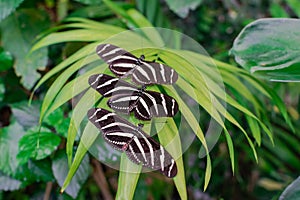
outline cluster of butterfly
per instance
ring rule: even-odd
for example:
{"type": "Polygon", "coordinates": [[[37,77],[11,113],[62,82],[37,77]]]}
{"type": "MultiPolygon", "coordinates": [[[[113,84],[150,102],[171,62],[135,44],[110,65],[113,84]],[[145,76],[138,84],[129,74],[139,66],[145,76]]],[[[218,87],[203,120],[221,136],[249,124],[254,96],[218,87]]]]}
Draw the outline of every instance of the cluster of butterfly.
{"type": "MultiPolygon", "coordinates": [[[[142,85],[142,88],[139,88],[118,78],[103,74],[96,74],[89,77],[89,85],[105,97],[110,97],[107,103],[109,107],[118,112],[129,114],[133,112],[135,117],[140,120],[151,120],[152,117],[173,117],[178,111],[178,105],[175,99],[167,95],[152,91],[146,91],[144,86],[154,84],[172,84],[177,81],[178,75],[174,69],[160,63],[145,61],[143,55],[139,58],[119,47],[109,44],[100,44],[96,50],[97,54],[108,64],[111,71],[118,77],[126,77],[131,76],[132,81],[138,85],[142,85]]],[[[141,164],[146,167],[159,171],[168,177],[174,177],[177,173],[177,169],[175,161],[169,153],[155,140],[143,131],[140,126],[135,126],[117,115],[117,114],[106,110],[102,108],[92,108],[87,113],[89,120],[99,129],[103,132],[103,137],[111,146],[120,151],[124,151],[130,160],[137,164],[141,164]]]]}

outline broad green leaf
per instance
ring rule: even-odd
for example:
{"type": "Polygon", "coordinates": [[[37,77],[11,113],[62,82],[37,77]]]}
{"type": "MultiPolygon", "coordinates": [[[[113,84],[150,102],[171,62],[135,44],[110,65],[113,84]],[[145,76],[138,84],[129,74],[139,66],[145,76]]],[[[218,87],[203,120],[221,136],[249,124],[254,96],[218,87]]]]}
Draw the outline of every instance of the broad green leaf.
{"type": "Polygon", "coordinates": [[[300,177],[299,177],[295,180],[289,185],[288,186],[283,192],[279,198],[279,200],[299,200],[300,198],[300,190],[299,186],[300,182],[300,177]]]}
{"type": "MultiPolygon", "coordinates": [[[[73,178],[70,182],[70,183],[66,189],[65,192],[71,196],[75,199],[80,191],[80,190],[88,177],[90,173],[90,170],[89,159],[88,155],[85,155],[81,163],[78,168],[77,172],[74,174],[73,178]]],[[[64,182],[66,175],[66,173],[67,175],[69,170],[67,158],[65,152],[61,151],[56,154],[54,160],[53,158],[52,168],[55,178],[60,186],[62,186],[64,182]]]]}
{"type": "Polygon", "coordinates": [[[22,101],[10,105],[12,110],[12,112],[15,118],[18,122],[20,124],[26,129],[30,128],[39,124],[38,121],[40,112],[39,111],[40,107],[40,103],[39,101],[35,101],[29,106],[27,101],[22,101]]]}
{"type": "Polygon", "coordinates": [[[25,187],[33,183],[40,182],[47,182],[51,181],[52,182],[55,180],[52,173],[50,159],[44,159],[42,160],[36,161],[30,160],[25,164],[18,167],[14,176],[17,180],[21,180],[22,182],[22,187],[25,187]]]}
{"type": "Polygon", "coordinates": [[[293,19],[276,18],[272,19],[262,19],[252,22],[243,29],[235,40],[230,54],[234,55],[236,62],[255,75],[266,78],[273,81],[300,81],[300,59],[299,55],[300,51],[300,43],[299,39],[300,31],[300,19],[293,19]]]}
{"type": "Polygon", "coordinates": [[[16,9],[24,0],[8,0],[10,1],[4,0],[0,0],[0,21],[1,21],[16,9]]]}
{"type": "Polygon", "coordinates": [[[13,58],[10,52],[5,51],[4,49],[0,47],[0,72],[5,71],[9,69],[13,66],[13,58]]]}
{"type": "Polygon", "coordinates": [[[12,191],[20,189],[21,187],[22,182],[20,181],[5,175],[0,172],[0,191],[12,191]]]}
{"type": "Polygon", "coordinates": [[[64,114],[63,110],[61,108],[53,111],[49,112],[50,113],[48,117],[44,120],[44,124],[45,123],[49,125],[54,127],[57,133],[65,137],[67,137],[67,135],[68,127],[70,123],[70,119],[69,117],[65,117],[64,114]]]}
{"type": "Polygon", "coordinates": [[[171,10],[176,13],[179,17],[183,18],[187,17],[190,10],[194,10],[201,4],[202,0],[188,0],[184,1],[178,0],[166,0],[166,2],[171,10]]]}
{"type": "Polygon", "coordinates": [[[50,23],[48,17],[44,12],[34,9],[23,9],[14,13],[4,20],[1,24],[2,40],[4,48],[12,53],[15,58],[15,71],[18,76],[21,76],[21,82],[26,88],[30,89],[40,77],[40,75],[37,71],[39,68],[40,70],[44,69],[47,62],[47,49],[45,48],[39,50],[33,53],[29,54],[28,53],[36,36],[42,31],[49,27],[50,23]]]}
{"type": "Polygon", "coordinates": [[[4,128],[0,129],[0,153],[1,151],[0,158],[1,162],[0,163],[0,170],[4,173],[8,175],[12,175],[15,174],[16,170],[19,165],[19,163],[16,157],[18,153],[18,145],[17,145],[20,139],[24,134],[25,136],[25,132],[20,124],[16,122],[12,122],[9,126],[4,128]]]}
{"type": "Polygon", "coordinates": [[[19,144],[19,151],[17,155],[17,159],[19,160],[20,164],[24,164],[25,163],[31,158],[35,160],[39,160],[43,159],[48,156],[55,150],[56,150],[61,141],[59,136],[56,135],[50,132],[29,132],[29,133],[25,135],[20,139],[19,144]]]}

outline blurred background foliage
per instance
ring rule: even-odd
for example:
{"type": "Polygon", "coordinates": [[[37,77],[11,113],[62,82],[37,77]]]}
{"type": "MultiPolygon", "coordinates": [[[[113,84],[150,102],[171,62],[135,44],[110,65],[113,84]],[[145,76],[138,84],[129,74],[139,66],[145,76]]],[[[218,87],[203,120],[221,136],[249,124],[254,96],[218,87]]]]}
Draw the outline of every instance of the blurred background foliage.
{"type": "MultiPolygon", "coordinates": [[[[126,22],[104,3],[98,0],[33,0],[1,0],[0,5],[0,27],[1,31],[0,66],[0,199],[73,199],[113,199],[117,191],[118,172],[103,165],[90,156],[86,156],[74,178],[74,183],[64,194],[59,194],[59,189],[68,170],[65,143],[71,112],[69,106],[65,105],[49,115],[43,122],[43,138],[35,132],[38,128],[41,102],[47,90],[56,77],[52,77],[36,91],[31,106],[28,106],[28,100],[33,88],[39,79],[55,66],[83,46],[85,42],[69,42],[52,45],[48,48],[39,49],[38,53],[27,55],[36,40],[46,34],[49,29],[53,29],[68,17],[82,17],[125,28],[130,25],[130,21],[126,22]],[[33,152],[27,148],[28,142],[37,143],[37,137],[43,148],[33,152]],[[22,152],[17,150],[23,146],[22,152]]],[[[235,173],[233,177],[225,136],[221,136],[217,146],[211,151],[213,173],[207,190],[203,193],[203,173],[199,173],[199,169],[205,169],[205,161],[198,158],[200,142],[196,140],[184,155],[187,188],[189,199],[277,199],[287,185],[298,176],[300,171],[299,134],[299,91],[297,83],[280,83],[266,82],[284,101],[295,128],[295,134],[284,122],[277,108],[261,96],[257,95],[265,105],[265,113],[270,119],[275,146],[274,147],[266,135],[262,135],[262,142],[258,152],[258,164],[251,155],[251,150],[242,134],[231,134],[235,147],[235,173]]],[[[158,0],[141,0],[137,1],[118,1],[118,5],[123,9],[136,8],[155,26],[174,29],[189,35],[200,43],[212,57],[238,67],[229,52],[237,35],[245,26],[256,19],[268,17],[281,17],[298,18],[300,5],[297,0],[235,1],[223,0],[219,1],[197,0],[182,1],[158,0]]],[[[154,173],[150,176],[142,173],[135,192],[134,199],[178,199],[179,195],[171,181],[163,179],[154,173]]],[[[238,123],[247,124],[243,114],[228,106],[229,111],[238,119],[243,119],[238,123]]],[[[240,131],[234,126],[228,124],[231,133],[240,131]]],[[[227,89],[235,96],[234,90],[227,89]]],[[[240,104],[247,101],[239,99],[240,104]]]]}

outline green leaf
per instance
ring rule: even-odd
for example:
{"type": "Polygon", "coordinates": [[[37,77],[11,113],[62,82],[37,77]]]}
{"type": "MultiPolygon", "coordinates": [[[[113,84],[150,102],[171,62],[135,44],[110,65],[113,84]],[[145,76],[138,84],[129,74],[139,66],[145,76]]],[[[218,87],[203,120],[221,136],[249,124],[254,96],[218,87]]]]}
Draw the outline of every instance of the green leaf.
{"type": "Polygon", "coordinates": [[[282,5],[278,4],[278,2],[272,2],[272,4],[270,6],[269,10],[273,18],[274,17],[278,18],[281,17],[288,18],[289,16],[285,9],[284,9],[282,5]]]}
{"type": "Polygon", "coordinates": [[[24,9],[16,12],[12,15],[5,19],[1,24],[2,40],[4,48],[12,53],[15,58],[15,71],[18,76],[21,76],[21,82],[26,88],[30,89],[40,77],[40,74],[35,70],[40,69],[44,69],[47,62],[47,49],[45,48],[39,50],[33,53],[29,54],[28,53],[36,36],[42,31],[49,27],[49,22],[48,17],[45,12],[34,9],[24,9]]]}
{"type": "Polygon", "coordinates": [[[0,153],[1,151],[0,158],[1,162],[0,163],[0,170],[5,173],[5,174],[10,175],[14,174],[16,170],[19,165],[19,163],[16,157],[18,153],[18,145],[17,145],[20,139],[24,134],[25,136],[25,132],[20,124],[16,122],[12,122],[9,126],[2,129],[0,129],[0,153]]]}
{"type": "Polygon", "coordinates": [[[4,0],[0,0],[0,21],[1,21],[16,9],[24,0],[8,0],[10,1],[4,0]]]}
{"type": "Polygon", "coordinates": [[[283,192],[279,198],[279,200],[299,200],[300,198],[300,186],[299,188],[300,181],[300,177],[299,177],[291,183],[283,192]]]}
{"type": "Polygon", "coordinates": [[[9,69],[13,66],[13,58],[10,52],[5,51],[4,49],[0,47],[0,72],[5,71],[9,69]]]}
{"type": "Polygon", "coordinates": [[[79,144],[76,152],[74,158],[72,165],[70,167],[68,173],[67,171],[67,176],[64,181],[61,187],[61,192],[64,192],[68,186],[71,182],[72,178],[78,169],[88,150],[92,145],[96,139],[99,134],[99,132],[95,126],[92,125],[94,124],[88,123],[86,125],[79,144]]]}
{"type": "Polygon", "coordinates": [[[129,199],[133,199],[134,194],[140,173],[141,169],[142,171],[142,167],[143,166],[134,164],[133,162],[128,159],[125,153],[122,153],[121,159],[119,176],[118,183],[118,188],[117,192],[116,197],[117,200],[129,199]]]}
{"type": "Polygon", "coordinates": [[[30,130],[30,132],[22,137],[19,142],[19,152],[17,155],[17,159],[19,160],[20,164],[24,164],[25,163],[31,158],[35,160],[39,160],[43,159],[48,156],[55,150],[56,150],[61,141],[59,136],[56,135],[50,132],[31,132],[30,130]]]}
{"type": "Polygon", "coordinates": [[[299,39],[300,31],[300,19],[293,19],[275,18],[273,19],[263,19],[257,20],[251,23],[244,28],[235,40],[231,52],[235,57],[236,62],[255,75],[263,77],[273,81],[300,81],[300,43],[299,39]]]}
{"type": "Polygon", "coordinates": [[[83,4],[90,5],[96,5],[99,4],[97,5],[101,4],[101,1],[97,0],[74,0],[83,4]]]}
{"type": "Polygon", "coordinates": [[[29,106],[27,101],[22,101],[10,105],[12,110],[12,112],[15,118],[18,122],[20,124],[26,129],[33,127],[38,125],[39,117],[40,111],[39,113],[40,106],[40,102],[36,101],[35,101],[29,106]]]}
{"type": "MultiPolygon", "coordinates": [[[[66,189],[65,192],[75,199],[80,191],[80,190],[87,179],[90,173],[90,171],[89,158],[87,154],[82,160],[82,161],[77,171],[70,182],[70,183],[66,189]]],[[[60,186],[62,186],[64,182],[66,175],[66,173],[67,175],[69,170],[67,158],[65,152],[61,151],[56,154],[54,160],[53,158],[52,168],[55,178],[60,186]]]]}
{"type": "Polygon", "coordinates": [[[17,179],[22,181],[22,187],[25,187],[33,183],[40,182],[47,182],[51,181],[53,182],[55,180],[52,173],[51,167],[51,163],[49,159],[42,159],[44,160],[35,161],[29,160],[26,164],[22,165],[17,168],[16,173],[13,177],[17,179]]]}
{"type": "Polygon", "coordinates": [[[176,13],[179,17],[183,18],[187,17],[190,10],[195,10],[202,2],[202,0],[187,0],[183,1],[179,0],[166,0],[166,2],[171,10],[176,13]]]}
{"type": "Polygon", "coordinates": [[[67,137],[68,128],[70,123],[70,119],[69,117],[65,117],[62,108],[58,108],[60,109],[55,109],[55,110],[50,112],[49,116],[44,120],[44,124],[45,123],[49,125],[54,127],[57,133],[65,137],[67,137]]]}
{"type": "Polygon", "coordinates": [[[299,12],[300,2],[297,0],[286,0],[286,1],[289,6],[298,17],[300,17],[300,10],[299,12]]]}
{"type": "Polygon", "coordinates": [[[102,6],[89,6],[78,9],[77,9],[68,16],[69,17],[74,17],[91,18],[103,18],[108,17],[112,15],[113,15],[112,11],[105,6],[101,5],[102,6]]]}
{"type": "Polygon", "coordinates": [[[0,191],[12,191],[20,189],[21,187],[22,182],[18,180],[12,178],[3,174],[0,171],[0,191]]]}

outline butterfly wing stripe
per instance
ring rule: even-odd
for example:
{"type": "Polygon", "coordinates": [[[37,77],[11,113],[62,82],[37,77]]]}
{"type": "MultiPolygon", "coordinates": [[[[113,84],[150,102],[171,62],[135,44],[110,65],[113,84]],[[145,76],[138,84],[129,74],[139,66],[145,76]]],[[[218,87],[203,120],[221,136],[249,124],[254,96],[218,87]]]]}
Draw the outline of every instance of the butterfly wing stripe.
{"type": "MultiPolygon", "coordinates": [[[[144,70],[142,66],[139,66],[135,68],[135,71],[136,71],[140,73],[141,75],[145,77],[146,80],[150,80],[150,77],[149,76],[145,70],[145,68],[144,70]]],[[[135,73],[137,72],[134,72],[134,74],[135,73]]]]}
{"type": "Polygon", "coordinates": [[[165,157],[164,152],[164,148],[160,145],[161,154],[160,157],[161,170],[164,171],[164,163],[165,157]]]}
{"type": "Polygon", "coordinates": [[[160,68],[160,74],[164,82],[166,82],[165,72],[164,67],[165,66],[160,63],[159,64],[160,68]]]}
{"type": "Polygon", "coordinates": [[[91,86],[98,82],[99,80],[103,75],[104,74],[99,74],[96,78],[95,80],[90,83],[91,86]]]}
{"type": "Polygon", "coordinates": [[[172,106],[171,113],[172,111],[172,116],[174,116],[175,112],[174,114],[175,106],[175,101],[176,100],[172,99],[172,106]]]}
{"type": "Polygon", "coordinates": [[[120,80],[118,78],[114,78],[114,79],[109,80],[105,82],[104,83],[97,86],[96,88],[99,89],[103,87],[107,86],[113,83],[114,82],[116,82],[120,80]]]}
{"type": "Polygon", "coordinates": [[[147,62],[142,62],[144,61],[141,62],[142,64],[140,68],[143,68],[141,67],[145,66],[151,70],[153,78],[155,83],[158,82],[157,79],[156,72],[153,66],[151,65],[152,63],[151,64],[147,62]]]}
{"type": "Polygon", "coordinates": [[[134,82],[138,84],[149,84],[149,82],[150,84],[149,79],[146,79],[149,81],[144,81],[139,78],[137,74],[138,73],[133,73],[132,76],[133,83],[134,82]]]}
{"type": "Polygon", "coordinates": [[[151,116],[151,114],[149,108],[147,104],[143,98],[139,98],[139,102],[142,104],[144,109],[145,109],[149,116],[151,116]]]}
{"type": "Polygon", "coordinates": [[[109,119],[108,118],[108,117],[117,115],[114,113],[109,113],[96,120],[95,121],[95,122],[99,122],[105,120],[109,119]]]}
{"type": "Polygon", "coordinates": [[[98,55],[101,54],[101,56],[103,51],[105,51],[106,48],[108,48],[110,46],[110,44],[104,44],[104,45],[100,45],[97,47],[97,53],[98,55]],[[99,47],[102,47],[102,48],[99,49],[99,47]],[[103,46],[103,47],[102,46],[103,46]],[[98,49],[99,49],[99,50],[98,49]]]}
{"type": "Polygon", "coordinates": [[[163,94],[160,94],[160,96],[162,100],[162,105],[166,115],[168,115],[167,107],[165,98],[163,94]]]}
{"type": "Polygon", "coordinates": [[[146,116],[142,113],[141,112],[139,108],[139,106],[136,106],[134,110],[135,117],[140,120],[151,120],[152,116],[149,116],[151,115],[146,116]]]}
{"type": "Polygon", "coordinates": [[[138,138],[136,137],[134,137],[133,140],[136,144],[140,151],[146,163],[148,162],[146,156],[145,152],[142,145],[141,144],[138,138]]]}
{"type": "Polygon", "coordinates": [[[106,135],[113,136],[126,137],[131,138],[135,135],[131,133],[121,132],[109,132],[111,133],[107,133],[106,135]]]}
{"type": "MultiPolygon", "coordinates": [[[[143,95],[147,96],[150,100],[152,103],[151,107],[154,106],[156,114],[157,113],[158,114],[159,113],[157,103],[155,97],[154,97],[147,92],[143,92],[143,95]]],[[[157,94],[155,93],[150,93],[153,94],[158,95],[158,92],[157,94]]],[[[142,97],[141,99],[143,99],[142,97]]]]}
{"type": "Polygon", "coordinates": [[[111,63],[116,62],[119,60],[124,59],[133,61],[137,61],[137,58],[132,56],[120,55],[118,56],[116,56],[106,61],[107,63],[111,63]]]}
{"type": "Polygon", "coordinates": [[[102,54],[103,57],[106,57],[113,54],[117,54],[115,53],[124,49],[121,48],[115,48],[110,51],[102,54]]]}
{"type": "Polygon", "coordinates": [[[175,70],[171,69],[171,77],[170,75],[171,79],[170,77],[170,83],[173,84],[173,81],[174,71],[175,70]]]}
{"type": "Polygon", "coordinates": [[[138,96],[122,96],[119,98],[115,98],[109,102],[114,103],[118,103],[120,102],[129,103],[129,101],[134,101],[138,99],[140,97],[138,96]]]}
{"type": "Polygon", "coordinates": [[[171,164],[169,168],[168,175],[168,177],[171,177],[171,173],[175,163],[174,159],[171,159],[171,164]]]}
{"type": "Polygon", "coordinates": [[[127,124],[118,122],[112,122],[114,123],[107,124],[107,125],[102,127],[101,129],[103,130],[114,126],[119,126],[135,130],[134,126],[131,126],[127,124]]]}
{"type": "Polygon", "coordinates": [[[90,119],[94,118],[97,114],[99,112],[103,110],[100,108],[96,108],[98,109],[90,109],[88,112],[89,119],[90,119]]]}
{"type": "Polygon", "coordinates": [[[111,90],[110,90],[103,94],[105,96],[107,96],[114,93],[114,92],[118,93],[117,92],[124,90],[122,91],[129,91],[129,92],[128,93],[130,94],[131,92],[130,91],[134,92],[139,92],[139,90],[135,88],[131,87],[123,86],[116,86],[116,87],[111,90]]]}
{"type": "Polygon", "coordinates": [[[142,163],[144,163],[140,161],[137,156],[132,146],[129,144],[129,148],[130,152],[136,160],[133,160],[131,156],[129,154],[129,159],[130,157],[132,161],[138,164],[142,163]]]}
{"type": "Polygon", "coordinates": [[[135,67],[137,65],[130,63],[118,62],[120,63],[113,63],[114,68],[115,67],[124,68],[129,68],[129,70],[128,71],[135,67]]]}
{"type": "Polygon", "coordinates": [[[121,59],[117,60],[110,65],[113,65],[114,67],[125,68],[129,68],[131,69],[135,67],[136,66],[137,66],[135,61],[137,60],[131,58],[131,57],[128,56],[124,57],[125,56],[121,57],[119,58],[121,59]]]}
{"type": "Polygon", "coordinates": [[[146,134],[138,130],[137,133],[143,138],[147,145],[150,151],[151,164],[153,168],[154,166],[154,150],[152,145],[150,141],[149,142],[149,138],[144,135],[146,134]]]}

